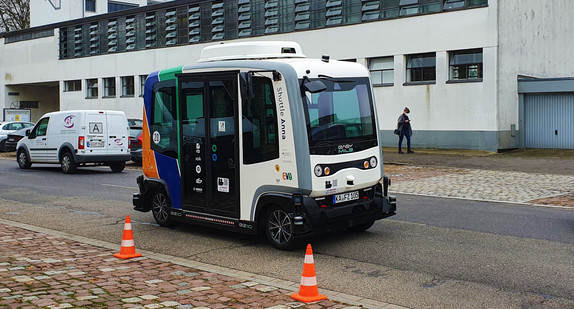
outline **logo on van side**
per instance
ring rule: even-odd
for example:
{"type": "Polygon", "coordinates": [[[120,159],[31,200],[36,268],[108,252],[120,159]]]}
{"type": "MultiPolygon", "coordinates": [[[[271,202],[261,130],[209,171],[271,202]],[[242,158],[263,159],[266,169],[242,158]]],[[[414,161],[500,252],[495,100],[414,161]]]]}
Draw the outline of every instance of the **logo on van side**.
{"type": "Polygon", "coordinates": [[[74,115],[70,115],[64,118],[64,127],[68,128],[72,128],[74,125],[74,120],[75,116],[74,115]]]}

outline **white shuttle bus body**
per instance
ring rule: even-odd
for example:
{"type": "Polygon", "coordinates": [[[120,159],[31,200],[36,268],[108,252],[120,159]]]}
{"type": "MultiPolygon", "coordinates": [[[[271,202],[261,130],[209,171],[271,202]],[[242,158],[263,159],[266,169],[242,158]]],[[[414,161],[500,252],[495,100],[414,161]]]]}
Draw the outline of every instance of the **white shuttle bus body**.
{"type": "Polygon", "coordinates": [[[155,220],[162,226],[169,226],[181,220],[254,234],[265,233],[273,246],[280,249],[290,249],[303,237],[338,229],[367,230],[375,221],[395,214],[396,201],[386,193],[390,182],[384,175],[376,109],[367,68],[356,63],[329,60],[325,55],[322,59],[306,59],[298,44],[293,42],[247,42],[215,45],[204,48],[199,63],[155,72],[149,75],[145,83],[143,142],[143,176],[138,178],[140,192],[134,195],[133,202],[136,211],[152,211],[155,220]]]}

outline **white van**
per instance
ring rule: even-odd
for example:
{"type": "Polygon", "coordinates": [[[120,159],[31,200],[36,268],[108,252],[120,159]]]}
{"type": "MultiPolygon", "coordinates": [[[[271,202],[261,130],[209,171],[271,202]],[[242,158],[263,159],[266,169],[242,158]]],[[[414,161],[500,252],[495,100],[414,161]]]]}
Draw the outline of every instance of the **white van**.
{"type": "Polygon", "coordinates": [[[32,130],[26,132],[26,137],[19,141],[17,148],[17,161],[21,169],[30,168],[33,163],[60,163],[63,172],[68,174],[76,172],[77,166],[87,163],[93,163],[109,165],[113,172],[121,172],[125,167],[125,162],[131,159],[129,147],[129,132],[128,123],[125,113],[121,111],[75,110],[77,111],[63,111],[47,113],[40,119],[32,130]]]}

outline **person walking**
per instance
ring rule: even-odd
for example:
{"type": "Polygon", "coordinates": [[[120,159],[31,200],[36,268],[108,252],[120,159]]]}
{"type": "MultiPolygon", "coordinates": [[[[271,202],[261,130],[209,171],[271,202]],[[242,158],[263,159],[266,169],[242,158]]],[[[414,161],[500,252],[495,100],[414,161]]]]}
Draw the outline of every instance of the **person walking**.
{"type": "Polygon", "coordinates": [[[399,132],[398,153],[403,155],[402,149],[401,151],[403,138],[406,138],[407,142],[407,153],[411,154],[415,152],[411,150],[411,140],[412,130],[410,122],[408,115],[411,111],[405,106],[403,114],[399,115],[398,121],[397,128],[399,132]]]}

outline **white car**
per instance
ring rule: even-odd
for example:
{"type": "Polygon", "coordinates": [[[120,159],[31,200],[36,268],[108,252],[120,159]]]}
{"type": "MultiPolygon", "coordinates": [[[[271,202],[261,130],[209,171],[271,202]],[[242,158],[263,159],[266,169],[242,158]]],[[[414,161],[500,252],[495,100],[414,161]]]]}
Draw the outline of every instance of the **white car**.
{"type": "Polygon", "coordinates": [[[77,166],[92,163],[107,165],[115,172],[120,172],[124,169],[126,161],[130,160],[128,121],[124,112],[120,111],[94,110],[77,110],[75,111],[63,111],[48,113],[42,116],[34,128],[26,132],[26,137],[20,140],[17,145],[17,161],[21,169],[30,168],[33,163],[51,163],[60,164],[64,173],[76,173],[77,166]]]}
{"type": "Polygon", "coordinates": [[[0,125],[0,152],[4,152],[6,151],[4,147],[7,137],[8,134],[12,133],[21,129],[34,126],[34,123],[29,122],[17,121],[10,121],[8,122],[1,122],[0,125]]]}

